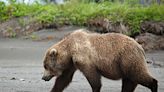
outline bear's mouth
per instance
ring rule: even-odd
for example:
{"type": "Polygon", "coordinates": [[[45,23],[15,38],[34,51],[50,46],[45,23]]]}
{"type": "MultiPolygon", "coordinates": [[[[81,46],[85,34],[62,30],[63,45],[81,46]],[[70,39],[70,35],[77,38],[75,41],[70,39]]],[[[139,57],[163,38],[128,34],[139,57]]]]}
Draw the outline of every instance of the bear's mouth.
{"type": "Polygon", "coordinates": [[[55,76],[59,77],[58,76],[62,75],[62,72],[61,71],[57,71],[55,75],[55,76]]]}
{"type": "Polygon", "coordinates": [[[51,74],[57,77],[60,77],[58,76],[62,75],[62,70],[56,69],[52,71],[51,74]]]}
{"type": "Polygon", "coordinates": [[[60,71],[57,71],[53,72],[54,77],[58,77],[63,74],[62,73],[61,71],[60,71]]]}

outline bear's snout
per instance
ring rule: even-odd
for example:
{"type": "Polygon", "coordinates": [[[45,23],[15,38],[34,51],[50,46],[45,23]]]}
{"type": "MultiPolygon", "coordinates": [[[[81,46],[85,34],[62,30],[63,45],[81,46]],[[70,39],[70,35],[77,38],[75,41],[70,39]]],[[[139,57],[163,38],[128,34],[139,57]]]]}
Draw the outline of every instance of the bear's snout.
{"type": "Polygon", "coordinates": [[[45,69],[44,74],[42,78],[42,80],[48,81],[55,75],[52,75],[47,69],[46,71],[45,69]]]}

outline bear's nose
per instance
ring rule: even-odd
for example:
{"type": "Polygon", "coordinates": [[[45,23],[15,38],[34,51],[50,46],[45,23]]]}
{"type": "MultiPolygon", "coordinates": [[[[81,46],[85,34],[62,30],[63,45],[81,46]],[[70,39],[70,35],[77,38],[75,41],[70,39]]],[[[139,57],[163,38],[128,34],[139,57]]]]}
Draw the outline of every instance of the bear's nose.
{"type": "Polygon", "coordinates": [[[48,81],[49,80],[45,77],[42,77],[42,80],[48,81]]]}
{"type": "Polygon", "coordinates": [[[44,76],[43,75],[42,80],[48,81],[54,76],[52,75],[48,76],[44,76]]]}
{"type": "Polygon", "coordinates": [[[42,80],[45,80],[45,77],[43,75],[42,80]]]}
{"type": "Polygon", "coordinates": [[[49,78],[44,76],[43,75],[42,80],[49,81],[49,78]]]}

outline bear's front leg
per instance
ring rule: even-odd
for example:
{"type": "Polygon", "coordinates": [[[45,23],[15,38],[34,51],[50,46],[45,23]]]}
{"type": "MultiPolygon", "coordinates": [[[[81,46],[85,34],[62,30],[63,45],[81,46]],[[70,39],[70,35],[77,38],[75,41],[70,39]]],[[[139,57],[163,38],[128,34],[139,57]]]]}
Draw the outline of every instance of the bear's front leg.
{"type": "Polygon", "coordinates": [[[61,92],[65,89],[63,88],[66,88],[72,80],[72,78],[74,74],[74,73],[76,70],[74,67],[69,69],[68,69],[63,72],[61,76],[57,77],[55,84],[51,91],[52,92],[61,92]]]}
{"type": "Polygon", "coordinates": [[[100,92],[101,88],[101,76],[94,67],[89,66],[85,65],[81,65],[83,66],[79,67],[80,70],[84,75],[88,81],[92,88],[92,92],[100,92]]]}

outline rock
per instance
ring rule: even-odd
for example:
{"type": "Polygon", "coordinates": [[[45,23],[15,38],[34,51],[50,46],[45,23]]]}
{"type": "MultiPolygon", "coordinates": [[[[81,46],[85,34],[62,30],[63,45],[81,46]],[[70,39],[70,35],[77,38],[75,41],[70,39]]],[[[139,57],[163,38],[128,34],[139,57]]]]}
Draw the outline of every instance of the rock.
{"type": "Polygon", "coordinates": [[[9,80],[16,80],[25,81],[25,79],[20,78],[22,79],[20,79],[13,77],[9,80]]]}
{"type": "Polygon", "coordinates": [[[154,50],[164,49],[164,36],[160,36],[149,33],[144,33],[142,34],[141,34],[135,38],[136,41],[140,44],[141,44],[145,51],[149,51],[154,50]]]}
{"type": "Polygon", "coordinates": [[[157,68],[158,67],[163,67],[162,63],[158,61],[155,61],[153,57],[152,59],[147,58],[146,60],[149,65],[150,63],[153,67],[157,68]]]}
{"type": "Polygon", "coordinates": [[[159,44],[160,42],[159,47],[164,50],[164,35],[163,38],[159,39],[159,44]]]}
{"type": "Polygon", "coordinates": [[[141,30],[144,34],[145,32],[152,33],[158,35],[164,35],[164,22],[160,22],[150,21],[146,21],[142,23],[141,26],[141,30]]]}

